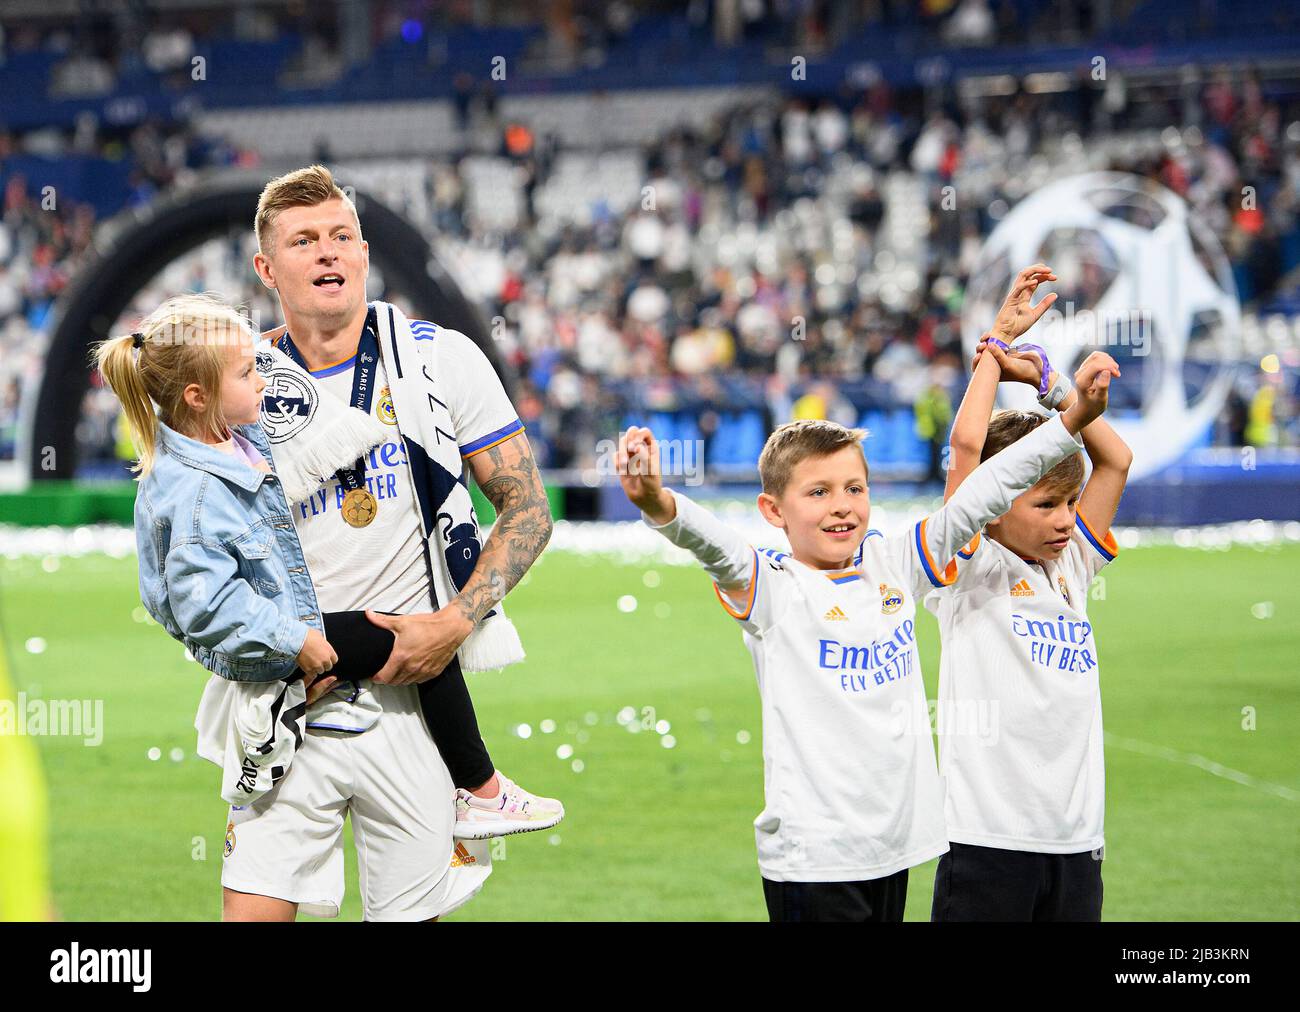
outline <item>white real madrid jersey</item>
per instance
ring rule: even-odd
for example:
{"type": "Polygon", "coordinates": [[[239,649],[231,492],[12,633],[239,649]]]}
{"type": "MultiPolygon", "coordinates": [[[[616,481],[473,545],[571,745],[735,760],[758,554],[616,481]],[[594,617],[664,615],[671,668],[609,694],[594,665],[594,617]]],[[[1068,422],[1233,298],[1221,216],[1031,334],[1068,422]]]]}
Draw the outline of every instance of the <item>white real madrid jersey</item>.
{"type": "Polygon", "coordinates": [[[986,521],[1006,511],[1012,499],[1068,454],[1081,448],[1058,421],[1045,425],[978,468],[943,508],[891,539],[869,531],[851,569],[831,572],[811,568],[783,553],[756,550],[706,510],[676,492],[676,518],[657,529],[675,543],[692,551],[725,594],[717,593],[724,608],[738,621],[753,661],[762,703],[765,807],[754,823],[760,871],[774,881],[850,881],[882,878],[931,859],[948,850],[943,806],[916,643],[915,614],[918,597],[957,578],[953,555],[986,521]]]}
{"type": "Polygon", "coordinates": [[[940,769],[947,782],[946,818],[951,842],[1043,853],[1078,853],[1102,848],[1104,808],[1103,734],[1097,645],[1086,607],[1090,582],[1119,551],[1111,533],[1099,538],[1082,514],[1078,514],[1069,545],[1057,561],[1030,562],[988,537],[978,537],[959,554],[960,580],[934,594],[942,641],[938,718],[940,769]]]}
{"type": "MultiPolygon", "coordinates": [[[[321,610],[328,612],[367,609],[404,614],[432,611],[428,566],[425,558],[414,484],[387,386],[387,376],[381,363],[377,372],[370,413],[389,427],[390,437],[365,456],[365,487],[374,495],[378,511],[370,525],[358,528],[345,523],[340,509],[346,490],[336,476],[323,483],[310,500],[291,507],[321,610]]],[[[493,368],[478,347],[465,335],[421,321],[410,322],[416,341],[429,343],[440,388],[445,393],[463,456],[467,459],[519,433],[523,428],[493,368]]],[[[311,373],[326,394],[350,403],[355,355],[311,373]]]]}

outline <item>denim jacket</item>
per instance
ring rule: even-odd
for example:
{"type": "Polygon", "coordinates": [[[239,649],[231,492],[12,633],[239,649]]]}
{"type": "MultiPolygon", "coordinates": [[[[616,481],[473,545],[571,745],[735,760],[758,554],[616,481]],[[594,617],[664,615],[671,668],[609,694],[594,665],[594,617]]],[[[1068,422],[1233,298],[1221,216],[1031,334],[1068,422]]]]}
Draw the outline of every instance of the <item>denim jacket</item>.
{"type": "MultiPolygon", "coordinates": [[[[324,630],[318,603],[283,489],[275,475],[254,470],[242,459],[178,433],[160,422],[158,450],[153,469],[139,484],[134,510],[141,598],[149,614],[213,673],[233,681],[270,681],[291,675],[310,627],[324,630]]],[[[269,444],[259,424],[235,427],[271,463],[269,444]]]]}

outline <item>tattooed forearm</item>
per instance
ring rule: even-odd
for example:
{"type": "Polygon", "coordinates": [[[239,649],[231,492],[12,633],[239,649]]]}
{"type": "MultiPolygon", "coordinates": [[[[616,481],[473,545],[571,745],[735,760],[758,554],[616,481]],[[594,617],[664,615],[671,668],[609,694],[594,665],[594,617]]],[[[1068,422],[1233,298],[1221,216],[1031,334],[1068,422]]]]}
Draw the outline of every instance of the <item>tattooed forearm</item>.
{"type": "Polygon", "coordinates": [[[548,543],[553,527],[549,506],[541,478],[524,436],[520,435],[487,451],[487,461],[475,467],[480,488],[497,511],[498,520],[483,548],[475,570],[455,600],[455,605],[467,619],[476,623],[512,590],[548,543]]]}

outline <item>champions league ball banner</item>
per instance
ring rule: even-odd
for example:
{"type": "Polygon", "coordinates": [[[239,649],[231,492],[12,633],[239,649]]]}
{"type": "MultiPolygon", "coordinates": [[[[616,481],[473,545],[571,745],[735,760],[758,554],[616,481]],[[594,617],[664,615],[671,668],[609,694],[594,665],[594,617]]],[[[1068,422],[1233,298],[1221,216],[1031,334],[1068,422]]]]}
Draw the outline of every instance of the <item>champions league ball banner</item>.
{"type": "MultiPolygon", "coordinates": [[[[1094,172],[1058,180],[1032,193],[1014,207],[987,238],[970,279],[962,317],[963,346],[971,356],[1020,266],[1042,261],[1052,266],[1059,279],[1051,288],[1060,294],[1056,303],[1023,339],[1044,346],[1055,369],[1068,377],[1093,350],[1103,350],[1117,360],[1123,376],[1112,383],[1108,418],[1134,452],[1133,479],[1152,474],[1178,461],[1192,447],[1201,443],[1224,405],[1234,377],[1240,337],[1240,307],[1229,264],[1218,241],[1177,194],[1146,179],[1124,173],[1094,172]]],[[[1030,409],[1036,396],[1026,385],[1004,384],[999,389],[999,406],[1030,409]]]]}

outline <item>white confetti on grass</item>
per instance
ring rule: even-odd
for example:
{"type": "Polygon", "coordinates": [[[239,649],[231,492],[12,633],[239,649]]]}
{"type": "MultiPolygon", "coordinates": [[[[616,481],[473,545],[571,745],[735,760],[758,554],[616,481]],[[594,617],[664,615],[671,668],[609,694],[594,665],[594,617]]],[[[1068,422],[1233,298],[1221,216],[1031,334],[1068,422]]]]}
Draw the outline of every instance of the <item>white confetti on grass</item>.
{"type": "MultiPolygon", "coordinates": [[[[546,552],[571,552],[581,556],[607,556],[613,561],[644,565],[697,566],[692,553],[677,547],[639,521],[557,521],[546,552]]],[[[100,524],[72,529],[53,526],[31,527],[0,523],[0,555],[10,559],[31,558],[46,560],[57,570],[59,558],[99,555],[134,560],[136,543],[133,527],[115,524],[100,524]]],[[[1193,527],[1115,527],[1117,543],[1125,549],[1170,545],[1205,550],[1223,550],[1237,544],[1263,548],[1285,543],[1300,543],[1300,522],[1255,520],[1193,527]]],[[[786,550],[781,533],[762,520],[752,502],[723,497],[702,497],[701,503],[724,516],[727,523],[756,544],[786,550]]],[[[881,499],[873,503],[871,526],[889,536],[906,530],[933,508],[931,499],[881,499]]],[[[491,529],[483,529],[485,539],[491,529]]]]}
{"type": "Polygon", "coordinates": [[[41,637],[31,637],[25,641],[25,648],[27,652],[36,655],[44,653],[47,648],[47,643],[45,639],[41,637]]]}
{"type": "Polygon", "coordinates": [[[97,554],[103,554],[115,559],[134,557],[136,553],[136,539],[133,527],[119,524],[101,524],[76,528],[52,526],[28,527],[10,524],[0,524],[0,554],[12,559],[25,558],[63,557],[97,554]]]}
{"type": "Polygon", "coordinates": [[[160,748],[156,747],[151,747],[147,753],[147,758],[151,761],[158,761],[161,757],[162,753],[160,748]]]}
{"type": "MultiPolygon", "coordinates": [[[[694,556],[639,522],[584,521],[578,522],[558,522],[547,551],[563,551],[585,556],[604,556],[615,562],[644,565],[697,566],[694,556]]],[[[1300,543],[1300,522],[1255,520],[1191,527],[1115,527],[1114,534],[1123,549],[1169,546],[1220,552],[1239,544],[1263,549],[1285,543],[1300,543]]],[[[703,498],[700,502],[717,513],[735,530],[756,545],[788,551],[781,533],[765,522],[751,503],[737,505],[735,500],[703,498]]],[[[932,501],[925,498],[874,502],[870,525],[888,536],[905,532],[934,508],[932,501]]]]}

